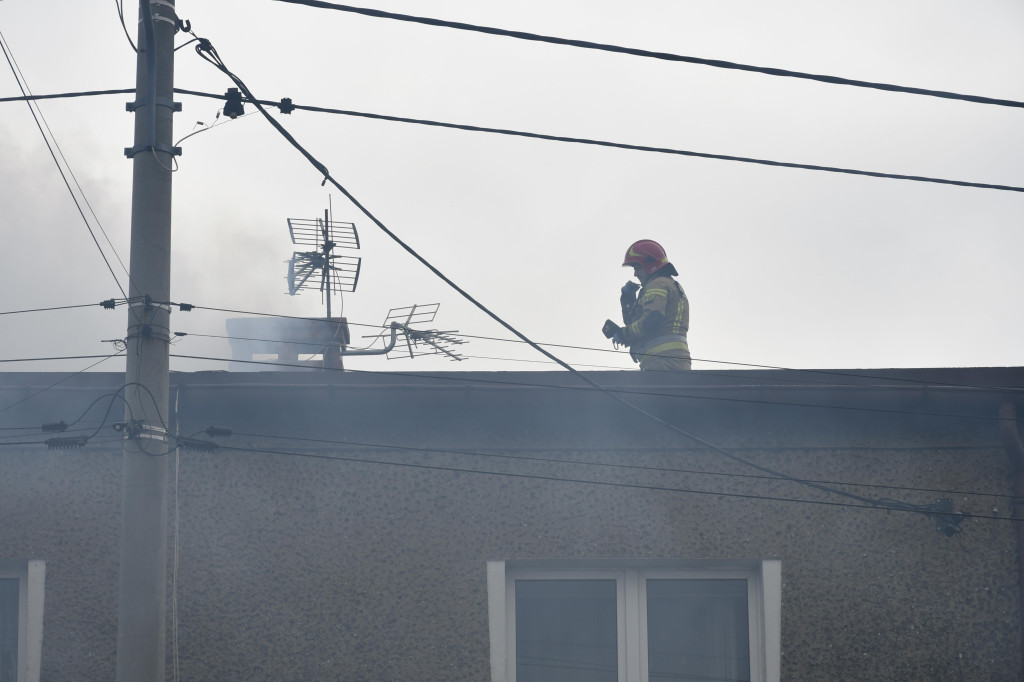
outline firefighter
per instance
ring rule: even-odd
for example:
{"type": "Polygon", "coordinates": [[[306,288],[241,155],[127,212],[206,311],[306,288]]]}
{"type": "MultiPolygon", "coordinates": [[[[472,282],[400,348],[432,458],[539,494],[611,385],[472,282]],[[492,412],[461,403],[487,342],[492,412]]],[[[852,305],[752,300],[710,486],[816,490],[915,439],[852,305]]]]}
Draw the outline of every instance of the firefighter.
{"type": "Polygon", "coordinates": [[[640,369],[650,371],[666,371],[689,370],[692,366],[686,337],[689,321],[689,304],[683,289],[674,278],[679,273],[669,261],[663,247],[651,240],[640,240],[629,246],[622,267],[631,267],[640,284],[630,281],[623,287],[620,299],[624,327],[619,328],[612,338],[614,344],[627,346],[634,361],[640,363],[640,369]]]}

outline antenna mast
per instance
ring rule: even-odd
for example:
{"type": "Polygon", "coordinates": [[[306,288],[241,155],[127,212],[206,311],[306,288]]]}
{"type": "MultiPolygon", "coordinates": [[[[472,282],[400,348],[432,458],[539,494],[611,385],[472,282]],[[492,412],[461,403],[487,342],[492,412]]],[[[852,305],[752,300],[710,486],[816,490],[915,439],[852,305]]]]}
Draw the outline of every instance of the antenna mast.
{"type": "Polygon", "coordinates": [[[294,252],[288,263],[288,273],[289,295],[296,295],[303,289],[319,289],[326,304],[327,323],[331,328],[338,322],[338,332],[330,333],[324,351],[324,365],[333,368],[341,368],[342,345],[347,334],[347,327],[344,318],[334,318],[332,312],[332,291],[343,292],[354,292],[358,283],[361,261],[360,257],[335,254],[335,248],[359,249],[358,233],[353,223],[332,221],[329,209],[325,209],[323,219],[288,219],[289,230],[293,245],[312,247],[312,250],[294,252]]]}

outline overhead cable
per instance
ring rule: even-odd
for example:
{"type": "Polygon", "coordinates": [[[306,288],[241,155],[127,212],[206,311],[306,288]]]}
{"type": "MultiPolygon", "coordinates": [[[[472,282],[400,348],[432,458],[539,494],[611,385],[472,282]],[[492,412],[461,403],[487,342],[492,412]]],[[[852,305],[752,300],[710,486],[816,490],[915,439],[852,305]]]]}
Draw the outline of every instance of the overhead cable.
{"type": "MultiPolygon", "coordinates": [[[[569,136],[565,136],[447,122],[306,105],[292,104],[287,105],[296,110],[364,118],[475,132],[485,133],[637,151],[787,168],[898,180],[1017,192],[1024,192],[1024,187],[1019,186],[956,180],[926,176],[900,174],[756,158],[653,146],[633,144],[569,136]]],[[[0,103],[12,101],[26,101],[57,98],[131,93],[135,90],[104,90],[99,91],[0,98],[0,103]]],[[[174,93],[223,100],[225,95],[174,87],[174,93]]],[[[281,101],[259,100],[260,105],[281,107],[281,101]]],[[[257,100],[249,99],[249,103],[255,104],[257,100]]]]}
{"type": "MultiPolygon", "coordinates": [[[[880,178],[1016,192],[1024,192],[1024,187],[1018,186],[956,180],[915,175],[899,174],[774,160],[652,146],[623,143],[586,138],[563,136],[523,131],[395,116],[321,107],[289,104],[292,109],[405,123],[475,132],[479,132],[593,146],[743,163],[759,165],[880,178]]],[[[175,93],[223,99],[223,95],[217,95],[175,88],[175,93]]],[[[250,98],[248,102],[268,106],[281,106],[280,102],[250,98]]]]}
{"type": "Polygon", "coordinates": [[[234,446],[220,445],[219,450],[292,456],[352,463],[390,466],[415,469],[510,478],[590,485],[604,487],[687,494],[776,502],[795,503],[870,510],[919,513],[931,517],[941,516],[958,518],[953,523],[959,524],[965,518],[1020,522],[1024,519],[991,515],[939,512],[932,509],[932,505],[911,505],[893,500],[862,504],[824,500],[817,500],[690,489],[684,488],[582,479],[521,473],[486,471],[476,469],[371,459],[290,451],[249,446],[234,446]]]}
{"type": "Polygon", "coordinates": [[[12,408],[36,397],[39,395],[48,391],[76,376],[112,358],[123,354],[124,350],[119,352],[106,356],[99,360],[76,372],[71,373],[50,385],[26,396],[15,402],[7,405],[0,409],[0,413],[12,408]]]}
{"type": "MultiPolygon", "coordinates": [[[[627,469],[665,473],[677,473],[719,477],[779,481],[778,478],[761,475],[720,472],[604,462],[558,458],[552,458],[473,451],[442,449],[381,443],[374,443],[254,433],[232,430],[228,435],[251,438],[259,438],[333,445],[342,445],[348,447],[362,447],[436,454],[450,454],[477,457],[559,464],[569,464],[616,469],[627,469]]],[[[904,492],[922,492],[935,494],[989,497],[1003,499],[1012,498],[1013,494],[1002,494],[985,492],[931,489],[914,487],[827,480],[799,479],[801,483],[805,482],[893,490],[904,492]]]]}
{"type": "Polygon", "coordinates": [[[120,23],[124,31],[126,37],[133,51],[137,53],[138,49],[133,40],[128,30],[125,21],[122,0],[115,0],[120,23]]]}
{"type": "MultiPolygon", "coordinates": [[[[477,384],[582,392],[600,392],[611,396],[643,414],[649,414],[625,400],[620,396],[666,398],[762,405],[862,412],[877,414],[895,414],[922,417],[931,417],[999,421],[999,416],[884,409],[884,408],[762,400],[687,393],[669,393],[656,391],[603,387],[574,369],[575,375],[589,385],[559,385],[473,377],[464,372],[441,374],[402,372],[379,372],[346,368],[322,367],[322,371],[356,374],[372,375],[403,376],[422,380],[427,379],[477,384]]],[[[169,357],[175,358],[246,364],[309,369],[309,365],[266,360],[251,360],[171,353],[169,357]]],[[[654,419],[679,432],[679,428],[665,423],[658,417],[652,415],[654,419]]],[[[703,440],[684,432],[683,434],[706,446],[703,440]]]]}
{"type": "MultiPolygon", "coordinates": [[[[795,480],[792,476],[746,460],[683,428],[666,420],[606,389],[533,341],[462,288],[392,231],[339,182],[331,176],[329,170],[304,147],[276,120],[256,98],[242,80],[227,67],[209,40],[201,38],[195,50],[199,56],[213,65],[231,80],[245,96],[254,101],[255,105],[271,125],[323,175],[322,185],[331,182],[350,202],[394,242],[469,302],[538,352],[561,366],[581,381],[600,391],[629,409],[666,428],[706,447],[733,461],[782,479],[795,480]]],[[[922,506],[898,501],[878,500],[813,483],[803,483],[805,486],[870,505],[900,506],[912,511],[928,515],[932,514],[931,506],[922,506]]],[[[953,526],[955,532],[958,521],[954,521],[953,526]]]]}
{"type": "Polygon", "coordinates": [[[59,99],[85,97],[120,94],[132,94],[137,91],[133,88],[129,89],[101,90],[59,93],[46,95],[30,94],[24,94],[21,96],[0,98],[0,103],[19,101],[34,101],[50,99],[59,99]]]}
{"type": "Polygon", "coordinates": [[[105,304],[101,303],[78,304],[72,305],[48,307],[31,309],[26,309],[6,311],[0,311],[0,315],[8,315],[41,312],[58,311],[90,307],[94,307],[98,305],[102,306],[105,304]]]}
{"type": "MultiPolygon", "coordinates": [[[[697,495],[711,495],[716,497],[813,505],[870,510],[920,513],[930,517],[957,517],[956,525],[966,518],[1019,522],[1024,519],[991,515],[941,512],[924,507],[911,508],[895,501],[891,507],[885,504],[857,504],[842,502],[716,491],[585,479],[522,473],[489,471],[458,467],[400,462],[334,455],[327,455],[248,446],[233,446],[210,443],[214,448],[194,448],[197,453],[209,453],[215,451],[268,454],[337,461],[355,464],[367,464],[443,472],[576,484],[615,488],[697,495]]],[[[51,443],[60,439],[50,439],[46,441],[30,441],[0,444],[18,446],[47,444],[53,449],[66,449],[83,446],[89,439],[80,436],[72,443],[51,443]]]]}
{"type": "Polygon", "coordinates": [[[281,2],[388,19],[552,44],[617,53],[666,61],[687,63],[725,69],[753,72],[767,75],[810,80],[830,84],[858,87],[1009,107],[1024,108],[1024,102],[943,91],[875,82],[775,68],[647,50],[581,40],[569,39],[532,33],[396,13],[314,0],[275,0],[281,2]]]}
{"type": "Polygon", "coordinates": [[[94,359],[98,358],[109,359],[113,355],[77,355],[73,356],[56,356],[42,357],[14,358],[0,359],[0,363],[13,363],[43,361],[72,360],[79,359],[94,359]]]}
{"type": "MultiPolygon", "coordinates": [[[[600,386],[575,369],[571,371],[589,384],[590,388],[582,386],[568,386],[433,374],[392,372],[386,374],[397,376],[408,376],[420,379],[432,379],[535,388],[580,391],[596,391],[608,394],[636,409],[617,394],[645,397],[657,397],[750,404],[760,404],[784,407],[797,407],[888,414],[983,420],[987,421],[998,420],[998,416],[931,412],[850,406],[806,403],[787,401],[772,401],[714,396],[617,389],[600,386]]],[[[186,359],[308,369],[307,365],[274,361],[265,361],[215,357],[189,354],[171,353],[168,357],[186,359]]],[[[106,360],[124,353],[109,355],[91,355],[0,359],[0,363],[10,363],[102,358],[106,360]]],[[[324,371],[331,371],[373,375],[381,373],[364,370],[324,367],[324,371]]],[[[704,441],[688,433],[683,433],[702,444],[707,445],[704,441]]],[[[666,423],[673,431],[680,428],[666,423]]],[[[664,421],[655,416],[656,421],[664,421]]]]}
{"type": "MultiPolygon", "coordinates": [[[[143,384],[136,382],[129,382],[122,385],[114,391],[102,394],[93,400],[78,417],[69,423],[60,422],[58,429],[58,424],[44,425],[44,431],[78,431],[90,429],[70,429],[83,419],[98,403],[106,398],[110,399],[105,412],[97,427],[88,435],[84,435],[52,438],[45,441],[36,441],[20,444],[45,444],[52,449],[64,449],[82,447],[98,435],[105,425],[116,400],[122,401],[128,414],[126,421],[112,424],[113,428],[127,438],[137,439],[138,434],[145,426],[143,422],[135,419],[131,404],[121,393],[130,387],[143,390],[155,406],[157,402],[151,390],[143,384]]],[[[138,447],[145,454],[151,456],[165,456],[179,446],[165,452],[155,453],[147,451],[139,441],[138,447]]],[[[160,420],[160,425],[164,433],[168,432],[167,424],[157,410],[157,414],[160,420]]],[[[17,443],[0,443],[1,444],[19,444],[17,443]]]]}
{"type": "MultiPolygon", "coordinates": [[[[694,362],[737,366],[755,369],[773,370],[804,374],[886,381],[918,386],[964,388],[1010,392],[1024,392],[1023,387],[998,386],[906,378],[839,370],[804,369],[727,360],[718,360],[703,358],[693,358],[694,362]]],[[[328,323],[324,318],[304,317],[237,309],[231,309],[166,301],[157,303],[173,306],[183,306],[185,310],[203,310],[266,317],[328,323]]],[[[626,355],[627,351],[603,348],[545,342],[537,342],[544,347],[626,355]]],[[[290,341],[267,339],[254,339],[224,335],[214,335],[184,333],[180,335],[243,340],[266,341],[296,345],[317,345],[290,341]]],[[[463,338],[512,343],[524,343],[519,339],[474,335],[453,331],[449,334],[463,338]]],[[[383,329],[382,325],[347,321],[349,326],[383,329]]],[[[820,384],[810,380],[782,378],[778,380],[793,383],[820,384]]],[[[510,361],[521,361],[513,358],[483,358],[510,361]]],[[[721,376],[708,371],[701,371],[704,375],[721,376]]],[[[608,369],[622,369],[616,366],[608,369]]]]}
{"type": "MultiPolygon", "coordinates": [[[[818,369],[804,369],[727,360],[721,360],[693,357],[691,362],[733,366],[754,369],[780,371],[857,379],[877,380],[918,386],[962,388],[1009,392],[1024,392],[1024,387],[983,385],[937,380],[928,381],[921,379],[906,378],[859,372],[818,369]]],[[[628,351],[564,344],[545,343],[541,342],[543,346],[604,353],[627,354],[628,351]]],[[[452,336],[470,339],[478,339],[502,342],[519,343],[517,339],[507,339],[466,334],[457,332],[450,332],[452,336]]],[[[802,384],[825,385],[818,381],[782,378],[778,380],[802,384]]],[[[702,374],[717,376],[722,375],[706,370],[702,374]]],[[[485,359],[512,360],[511,358],[487,358],[485,359]]],[[[348,324],[359,326],[359,322],[348,324]]],[[[366,326],[380,326],[378,325],[362,325],[366,326]]]]}
{"type": "Polygon", "coordinates": [[[89,435],[63,436],[50,438],[42,441],[18,442],[0,442],[0,445],[30,445],[45,444],[51,449],[66,449],[79,448],[84,446],[101,431],[104,426],[116,399],[120,399],[125,402],[126,409],[130,412],[131,407],[120,394],[121,388],[117,392],[104,394],[94,399],[81,415],[69,424],[60,423],[61,428],[42,429],[44,430],[61,431],[67,433],[75,431],[90,430],[81,428],[77,429],[70,429],[70,427],[78,424],[95,405],[106,397],[111,399],[99,425],[89,435]]]}
{"type": "MultiPolygon", "coordinates": [[[[29,102],[26,102],[30,112],[71,197],[93,241],[116,284],[121,291],[123,296],[127,298],[127,294],[121,284],[95,234],[83,209],[79,200],[68,179],[69,173],[83,199],[89,207],[98,226],[115,256],[130,279],[130,275],[122,262],[86,197],[64,156],[52,133],[48,136],[46,131],[49,127],[40,111],[29,102]],[[55,146],[64,162],[62,166],[54,150],[55,146]],[[64,167],[67,166],[67,174],[64,167]]],[[[1,31],[0,33],[0,46],[11,69],[19,88],[23,95],[27,95],[28,88],[1,31]]]]}
{"type": "Polygon", "coordinates": [[[59,424],[47,425],[49,424],[37,425],[34,427],[5,427],[4,430],[13,430],[22,431],[22,433],[4,435],[0,436],[0,440],[8,440],[14,438],[23,438],[35,435],[32,433],[23,433],[28,430],[38,433],[61,433],[65,435],[82,432],[89,432],[93,430],[93,427],[83,423],[84,424],[76,428],[56,428],[59,424]]]}
{"type": "Polygon", "coordinates": [[[241,341],[279,344],[291,346],[302,346],[318,349],[316,350],[306,350],[304,354],[316,355],[321,353],[324,348],[330,344],[322,341],[318,342],[274,339],[208,334],[184,332],[174,331],[173,335],[180,338],[187,337],[212,338],[233,341],[241,341]]]}

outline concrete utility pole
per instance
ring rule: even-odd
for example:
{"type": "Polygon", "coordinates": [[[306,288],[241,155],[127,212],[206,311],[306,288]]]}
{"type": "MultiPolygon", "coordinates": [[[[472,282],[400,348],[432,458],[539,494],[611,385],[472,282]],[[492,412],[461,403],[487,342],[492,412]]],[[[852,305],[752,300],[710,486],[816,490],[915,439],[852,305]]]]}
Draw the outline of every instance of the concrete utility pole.
{"type": "Polygon", "coordinates": [[[134,146],[124,152],[133,160],[133,187],[131,225],[130,297],[143,299],[130,303],[127,333],[126,402],[123,453],[123,486],[116,682],[164,682],[166,621],[167,507],[168,440],[167,435],[168,404],[170,267],[172,163],[173,63],[173,41],[177,22],[173,0],[140,0],[136,101],[128,107],[135,112],[134,146]]]}

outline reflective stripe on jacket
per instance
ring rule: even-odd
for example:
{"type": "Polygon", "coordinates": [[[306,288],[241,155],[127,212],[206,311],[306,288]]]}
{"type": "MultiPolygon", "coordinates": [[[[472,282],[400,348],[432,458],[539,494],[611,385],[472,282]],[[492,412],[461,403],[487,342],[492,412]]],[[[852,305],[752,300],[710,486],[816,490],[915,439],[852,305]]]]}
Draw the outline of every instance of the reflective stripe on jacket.
{"type": "Polygon", "coordinates": [[[623,306],[623,320],[626,326],[623,331],[624,340],[630,345],[631,352],[637,360],[642,355],[666,355],[689,358],[689,351],[686,339],[689,320],[689,305],[684,291],[677,281],[668,276],[655,276],[640,289],[636,302],[631,306],[623,306]]]}

